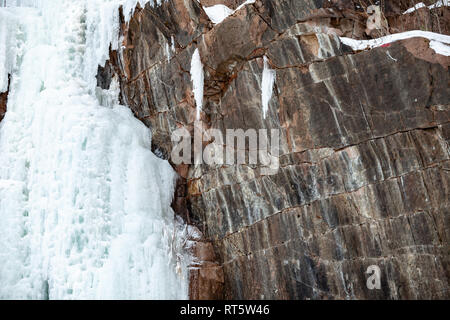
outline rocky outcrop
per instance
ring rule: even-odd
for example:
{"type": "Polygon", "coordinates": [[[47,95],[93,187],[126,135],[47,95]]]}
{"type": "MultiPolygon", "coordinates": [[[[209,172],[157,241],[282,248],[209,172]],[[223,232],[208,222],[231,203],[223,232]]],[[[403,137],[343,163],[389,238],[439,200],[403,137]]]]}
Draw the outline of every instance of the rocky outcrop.
{"type": "MultiPolygon", "coordinates": [[[[199,228],[204,236],[195,250],[203,262],[191,268],[191,298],[266,299],[386,299],[449,298],[449,151],[450,123],[448,81],[450,58],[438,55],[429,47],[428,40],[417,38],[401,41],[368,51],[354,52],[339,41],[337,34],[365,38],[370,37],[364,30],[367,19],[357,1],[279,0],[258,0],[236,12],[218,25],[213,25],[197,1],[168,0],[158,7],[138,8],[128,25],[123,24],[124,50],[119,54],[112,51],[110,61],[99,73],[99,85],[105,86],[112,72],[119,75],[122,101],[152,130],[154,151],[162,157],[170,159],[172,131],[183,126],[192,132],[196,114],[193,90],[189,71],[192,54],[198,47],[205,71],[204,103],[201,118],[204,128],[229,129],[280,129],[280,168],[276,174],[266,176],[258,165],[174,165],[180,177],[173,207],[185,220],[199,228]],[[266,119],[262,116],[261,87],[264,55],[276,75],[276,83],[266,119]],[[372,290],[367,287],[367,267],[377,265],[381,272],[381,288],[372,290]]],[[[401,13],[412,5],[406,1],[384,7],[387,21],[402,31],[401,13]]],[[[240,1],[208,1],[204,5],[223,3],[235,8],[240,1]]],[[[448,17],[448,9],[440,8],[440,18],[448,17]]]]}

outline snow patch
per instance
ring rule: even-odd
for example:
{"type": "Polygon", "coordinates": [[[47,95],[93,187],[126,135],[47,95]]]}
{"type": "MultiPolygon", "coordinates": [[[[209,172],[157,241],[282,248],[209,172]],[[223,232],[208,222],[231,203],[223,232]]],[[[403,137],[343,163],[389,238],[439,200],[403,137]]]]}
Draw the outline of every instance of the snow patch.
{"type": "Polygon", "coordinates": [[[430,40],[430,47],[437,53],[442,55],[449,56],[448,52],[449,48],[450,40],[450,36],[445,35],[426,31],[415,30],[406,32],[394,34],[379,38],[375,39],[367,40],[358,40],[344,37],[340,37],[341,42],[346,45],[351,47],[353,50],[357,51],[375,48],[390,43],[401,40],[417,37],[421,37],[430,40]]]}
{"type": "Polygon", "coordinates": [[[440,55],[450,56],[450,46],[441,42],[435,40],[431,40],[429,45],[431,49],[432,49],[437,53],[442,54],[440,55]]]}
{"type": "Polygon", "coordinates": [[[193,91],[196,104],[196,111],[197,109],[196,119],[199,120],[203,102],[204,78],[204,74],[203,67],[198,49],[195,49],[192,57],[191,64],[190,74],[193,85],[193,91]]]}
{"type": "Polygon", "coordinates": [[[205,12],[208,16],[211,21],[215,24],[219,24],[220,23],[226,18],[230,15],[234,13],[234,11],[226,6],[225,5],[219,4],[220,5],[216,5],[209,7],[203,7],[203,8],[205,12]]]}
{"type": "Polygon", "coordinates": [[[233,10],[226,6],[222,4],[219,4],[208,7],[203,7],[203,8],[205,12],[208,16],[211,21],[215,24],[219,24],[229,16],[231,15],[242,8],[246,5],[255,3],[256,0],[246,0],[246,1],[236,8],[236,10],[233,10]]]}
{"type": "Polygon", "coordinates": [[[266,56],[264,56],[264,67],[262,77],[262,91],[261,95],[262,97],[263,117],[265,120],[268,109],[268,106],[272,96],[273,92],[273,87],[275,82],[276,74],[275,70],[270,69],[269,65],[268,64],[268,60],[266,56]]]}

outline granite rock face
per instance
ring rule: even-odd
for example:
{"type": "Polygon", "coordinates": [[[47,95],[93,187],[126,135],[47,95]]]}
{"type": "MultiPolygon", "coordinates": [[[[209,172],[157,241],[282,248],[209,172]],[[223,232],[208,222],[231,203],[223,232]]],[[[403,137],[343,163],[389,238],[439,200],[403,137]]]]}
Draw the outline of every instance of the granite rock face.
{"type": "MultiPolygon", "coordinates": [[[[190,72],[191,55],[198,47],[205,71],[204,100],[201,116],[203,129],[278,129],[280,133],[279,171],[271,175],[264,174],[260,165],[174,165],[180,176],[173,207],[188,223],[195,225],[204,233],[194,252],[201,262],[191,269],[191,297],[199,299],[217,298],[238,299],[449,299],[450,166],[449,151],[450,127],[448,58],[437,54],[429,47],[428,40],[417,38],[397,42],[368,51],[355,52],[341,43],[338,36],[369,37],[364,31],[366,17],[356,1],[286,0],[259,0],[239,10],[218,25],[212,25],[198,1],[168,0],[158,7],[138,8],[129,24],[123,24],[124,49],[121,53],[113,52],[106,66],[99,68],[99,85],[107,87],[112,74],[120,75],[121,98],[152,131],[154,152],[170,161],[172,131],[182,127],[193,132],[196,110],[190,72]],[[262,114],[261,91],[264,55],[277,76],[266,119],[262,114]],[[381,288],[370,290],[366,284],[369,275],[365,272],[371,264],[380,267],[381,288]]],[[[411,1],[399,1],[384,8],[389,24],[401,32],[417,26],[403,26],[400,14],[411,6],[411,1]]],[[[410,16],[429,15],[430,31],[448,18],[448,8],[442,8],[431,12],[416,12],[410,16]]],[[[235,9],[241,1],[201,1],[203,6],[224,3],[235,9]]]]}

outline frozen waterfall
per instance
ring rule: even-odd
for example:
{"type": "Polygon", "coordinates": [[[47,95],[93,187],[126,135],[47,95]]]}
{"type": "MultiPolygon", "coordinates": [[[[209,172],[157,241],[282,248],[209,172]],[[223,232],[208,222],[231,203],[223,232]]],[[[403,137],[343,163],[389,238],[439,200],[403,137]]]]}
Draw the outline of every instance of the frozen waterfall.
{"type": "Polygon", "coordinates": [[[151,135],[149,129],[134,117],[127,107],[119,105],[117,84],[114,80],[109,91],[96,88],[97,65],[103,65],[108,56],[108,47],[118,48],[119,4],[131,9],[138,1],[122,0],[55,0],[3,1],[7,7],[0,7],[0,91],[5,91],[9,73],[11,78],[6,115],[0,126],[0,299],[186,299],[188,290],[187,265],[189,258],[182,248],[183,225],[175,221],[170,206],[173,193],[175,174],[168,162],[160,159],[151,152],[151,135]]]}

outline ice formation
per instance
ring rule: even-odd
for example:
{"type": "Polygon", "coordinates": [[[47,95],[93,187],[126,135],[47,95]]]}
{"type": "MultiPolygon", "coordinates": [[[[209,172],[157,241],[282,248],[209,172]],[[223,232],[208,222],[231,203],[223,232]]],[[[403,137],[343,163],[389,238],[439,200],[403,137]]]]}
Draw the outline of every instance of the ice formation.
{"type": "Polygon", "coordinates": [[[266,56],[264,56],[264,67],[262,77],[262,86],[261,84],[262,89],[261,98],[262,96],[263,117],[265,120],[268,109],[268,106],[273,93],[273,87],[275,82],[276,72],[268,67],[268,60],[266,56]]]}
{"type": "Polygon", "coordinates": [[[390,43],[401,40],[417,37],[421,37],[430,40],[430,47],[437,53],[442,55],[449,56],[450,50],[450,36],[445,35],[426,31],[415,30],[401,33],[398,33],[375,39],[367,40],[357,40],[349,38],[340,37],[341,42],[346,45],[350,46],[354,50],[361,50],[370,49],[384,45],[390,43]]]}
{"type": "Polygon", "coordinates": [[[11,74],[16,63],[16,59],[20,52],[21,48],[20,44],[23,37],[23,32],[17,16],[3,9],[0,13],[0,88],[0,92],[4,92],[7,90],[8,82],[8,74],[11,74]]]}
{"type": "Polygon", "coordinates": [[[197,112],[196,115],[196,119],[199,120],[203,102],[204,78],[203,67],[198,49],[195,49],[192,57],[191,64],[190,74],[193,85],[193,91],[196,104],[196,108],[197,112]]]}
{"type": "Polygon", "coordinates": [[[134,117],[127,107],[118,104],[118,83],[113,80],[110,91],[95,87],[97,66],[103,64],[108,57],[109,45],[118,48],[118,5],[127,5],[129,15],[137,1],[103,0],[38,0],[34,1],[7,1],[7,7],[0,8],[0,90],[5,89],[6,74],[12,74],[6,115],[0,125],[0,299],[187,299],[188,284],[186,267],[189,257],[182,248],[184,225],[175,221],[170,205],[173,193],[175,174],[168,162],[160,159],[151,152],[151,135],[149,129],[134,117]],[[23,7],[12,7],[20,2],[23,7]]]}

